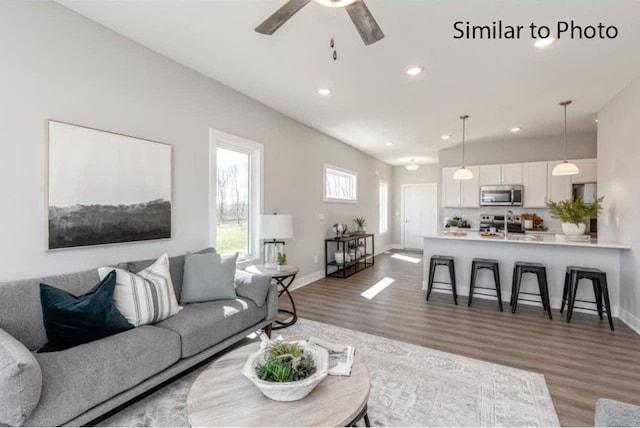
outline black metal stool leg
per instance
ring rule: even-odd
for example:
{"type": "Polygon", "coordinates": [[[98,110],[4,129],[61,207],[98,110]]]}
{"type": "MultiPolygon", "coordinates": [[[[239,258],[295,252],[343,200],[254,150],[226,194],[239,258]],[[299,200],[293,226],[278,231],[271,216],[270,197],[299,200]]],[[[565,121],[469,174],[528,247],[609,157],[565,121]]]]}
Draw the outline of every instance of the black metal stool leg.
{"type": "Polygon", "coordinates": [[[513,293],[512,313],[515,313],[517,308],[518,299],[522,276],[523,272],[520,268],[515,268],[514,270],[515,282],[515,289],[513,293]]]}
{"type": "Polygon", "coordinates": [[[543,305],[548,313],[549,319],[553,319],[550,305],[550,301],[548,287],[546,272],[546,268],[543,268],[539,275],[539,284],[541,284],[541,296],[543,301],[543,305]]]}
{"type": "Polygon", "coordinates": [[[602,275],[601,282],[600,286],[607,314],[608,321],[611,329],[613,332],[614,328],[611,312],[611,307],[609,297],[607,280],[606,275],[602,275]]]}
{"type": "Polygon", "coordinates": [[[601,286],[601,284],[599,279],[592,279],[593,291],[594,291],[595,301],[599,318],[601,320],[603,320],[602,291],[601,286]]]}
{"type": "Polygon", "coordinates": [[[471,306],[473,295],[475,284],[476,278],[477,266],[475,262],[472,262],[471,273],[470,286],[468,300],[468,306],[471,306]]]}
{"type": "Polygon", "coordinates": [[[498,302],[498,304],[500,312],[503,312],[503,307],[501,293],[501,287],[499,271],[499,267],[495,266],[493,270],[495,286],[496,286],[496,291],[498,302]]]}
{"type": "Polygon", "coordinates": [[[455,270],[455,266],[453,261],[450,261],[449,265],[449,269],[451,285],[452,289],[453,297],[455,305],[457,305],[458,304],[457,299],[457,292],[456,281],[455,270]]]}
{"type": "Polygon", "coordinates": [[[560,311],[562,315],[565,305],[566,302],[567,304],[567,300],[569,288],[570,276],[569,272],[565,272],[565,279],[564,284],[562,301],[560,311]]]}
{"type": "Polygon", "coordinates": [[[429,273],[428,287],[426,299],[428,301],[432,290],[434,277],[435,273],[435,267],[436,267],[435,263],[432,259],[430,262],[429,273]]]}
{"type": "Polygon", "coordinates": [[[567,324],[570,322],[575,304],[576,295],[577,291],[577,287],[580,279],[577,271],[572,271],[570,275],[569,293],[568,300],[568,305],[566,319],[567,324]]]}

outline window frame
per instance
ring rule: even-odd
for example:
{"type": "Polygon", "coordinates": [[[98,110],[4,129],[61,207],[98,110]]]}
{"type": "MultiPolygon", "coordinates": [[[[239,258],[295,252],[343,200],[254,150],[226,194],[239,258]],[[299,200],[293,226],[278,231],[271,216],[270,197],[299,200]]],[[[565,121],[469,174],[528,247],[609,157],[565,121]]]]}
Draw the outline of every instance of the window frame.
{"type": "Polygon", "coordinates": [[[249,253],[238,258],[238,263],[243,263],[261,258],[261,247],[259,229],[259,219],[263,209],[263,166],[264,148],[263,144],[210,128],[209,161],[209,217],[210,221],[209,228],[209,245],[215,248],[217,241],[217,149],[220,148],[249,154],[249,213],[248,218],[249,240],[249,253]]]}
{"type": "Polygon", "coordinates": [[[379,180],[378,193],[379,215],[379,225],[378,230],[380,235],[383,235],[389,233],[389,183],[385,180],[379,180]],[[382,190],[384,187],[384,207],[382,202],[382,190]]]}
{"type": "Polygon", "coordinates": [[[357,193],[358,189],[357,180],[358,182],[358,173],[354,171],[349,170],[325,163],[323,167],[323,201],[330,203],[349,203],[354,204],[358,203],[357,193]],[[339,198],[328,196],[327,179],[329,171],[335,171],[337,174],[332,175],[340,175],[344,177],[350,178],[352,182],[350,187],[353,194],[352,198],[339,198]]]}

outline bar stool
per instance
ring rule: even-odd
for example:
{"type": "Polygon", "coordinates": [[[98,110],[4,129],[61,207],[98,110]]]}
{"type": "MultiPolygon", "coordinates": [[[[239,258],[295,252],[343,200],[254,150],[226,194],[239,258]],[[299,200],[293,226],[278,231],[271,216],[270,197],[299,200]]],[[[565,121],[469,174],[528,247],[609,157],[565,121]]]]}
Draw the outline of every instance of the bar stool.
{"type": "Polygon", "coordinates": [[[497,298],[500,311],[503,312],[501,293],[501,287],[499,273],[499,265],[497,260],[480,258],[474,258],[472,261],[471,275],[470,288],[468,302],[468,306],[471,306],[473,296],[475,288],[480,289],[494,290],[494,288],[486,287],[480,287],[475,285],[477,271],[481,269],[487,269],[493,272],[496,296],[484,293],[477,293],[480,295],[495,297],[497,298]]]}
{"type": "MultiPolygon", "coordinates": [[[[566,302],[568,306],[566,318],[566,322],[569,323],[572,316],[576,301],[586,303],[595,303],[599,317],[603,321],[603,299],[604,301],[604,310],[606,310],[608,320],[611,330],[614,330],[606,276],[606,272],[599,269],[575,266],[568,266],[566,270],[563,294],[563,298],[560,311],[562,314],[566,302]],[[576,299],[577,291],[580,279],[586,279],[591,280],[594,292],[595,301],[588,301],[576,299]]],[[[591,308],[578,307],[579,309],[592,310],[591,308]]]]}
{"type": "Polygon", "coordinates": [[[433,283],[442,284],[450,284],[454,302],[457,306],[457,295],[455,271],[454,260],[452,256],[433,255],[430,260],[429,277],[427,294],[426,299],[428,302],[432,289],[441,290],[449,290],[448,288],[440,287],[433,287],[433,283]],[[447,266],[449,271],[450,282],[434,281],[435,271],[438,266],[447,266]]]}
{"type": "Polygon", "coordinates": [[[510,303],[512,309],[512,313],[515,313],[517,306],[518,300],[535,302],[539,302],[536,300],[520,298],[519,295],[522,294],[540,296],[543,309],[548,313],[549,319],[552,319],[546,273],[546,267],[542,264],[538,263],[522,262],[519,261],[514,264],[514,268],[512,280],[512,291],[510,303]],[[522,277],[526,273],[532,273],[536,275],[540,293],[521,292],[520,290],[522,277]]]}

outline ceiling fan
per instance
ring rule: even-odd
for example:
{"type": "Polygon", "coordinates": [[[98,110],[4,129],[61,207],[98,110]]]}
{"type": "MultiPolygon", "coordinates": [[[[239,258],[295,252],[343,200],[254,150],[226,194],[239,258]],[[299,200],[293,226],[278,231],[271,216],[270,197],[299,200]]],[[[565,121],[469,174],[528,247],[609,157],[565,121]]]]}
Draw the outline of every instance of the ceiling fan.
{"type": "MultiPolygon", "coordinates": [[[[333,7],[344,7],[349,15],[360,35],[365,45],[370,45],[384,38],[384,34],[367,7],[363,0],[314,0],[324,6],[333,7]]],[[[312,0],[290,0],[257,27],[255,29],[256,32],[267,35],[271,35],[296,13],[312,0]]]]}

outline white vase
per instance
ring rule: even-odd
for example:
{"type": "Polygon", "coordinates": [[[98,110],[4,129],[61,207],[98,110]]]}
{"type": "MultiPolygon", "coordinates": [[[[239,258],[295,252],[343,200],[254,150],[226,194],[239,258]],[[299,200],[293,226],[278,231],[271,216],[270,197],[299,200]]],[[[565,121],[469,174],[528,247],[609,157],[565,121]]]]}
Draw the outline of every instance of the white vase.
{"type": "Polygon", "coordinates": [[[342,252],[337,252],[334,254],[336,263],[341,264],[345,263],[344,262],[343,252],[342,254],[342,252]]]}
{"type": "Polygon", "coordinates": [[[450,226],[449,228],[449,232],[452,234],[456,234],[459,233],[459,227],[457,226],[450,226]]]}
{"type": "Polygon", "coordinates": [[[586,224],[584,223],[580,223],[576,225],[575,223],[569,223],[563,222],[562,225],[563,234],[572,236],[585,234],[584,233],[586,228],[586,224]]]}

